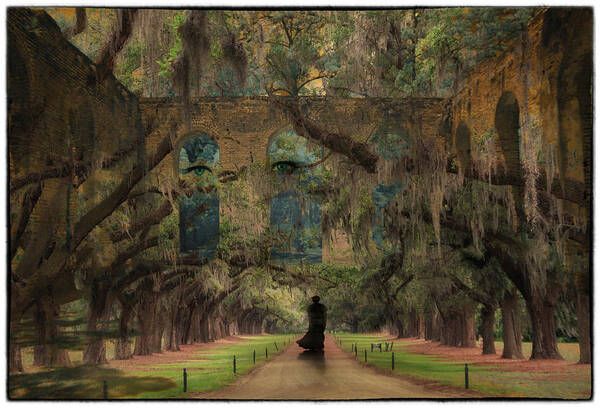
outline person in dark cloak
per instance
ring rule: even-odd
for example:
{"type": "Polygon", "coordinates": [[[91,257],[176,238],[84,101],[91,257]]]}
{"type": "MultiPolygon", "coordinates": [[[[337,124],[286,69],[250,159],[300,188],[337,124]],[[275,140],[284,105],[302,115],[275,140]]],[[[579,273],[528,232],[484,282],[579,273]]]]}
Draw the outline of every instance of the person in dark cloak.
{"type": "Polygon", "coordinates": [[[309,305],[307,309],[309,321],[309,327],[307,332],[303,338],[297,341],[299,346],[306,349],[318,351],[322,351],[324,347],[324,334],[326,323],[327,307],[319,302],[321,297],[317,296],[312,296],[312,305],[309,305]]]}

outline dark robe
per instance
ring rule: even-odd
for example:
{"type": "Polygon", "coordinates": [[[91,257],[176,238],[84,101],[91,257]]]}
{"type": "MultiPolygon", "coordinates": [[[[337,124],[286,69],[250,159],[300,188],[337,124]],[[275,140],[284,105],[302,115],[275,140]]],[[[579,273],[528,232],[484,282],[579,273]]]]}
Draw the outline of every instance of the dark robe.
{"type": "Polygon", "coordinates": [[[303,338],[297,341],[300,346],[306,349],[324,349],[324,333],[326,325],[326,313],[327,309],[323,304],[317,303],[312,303],[307,309],[309,320],[309,327],[307,332],[303,338]]]}

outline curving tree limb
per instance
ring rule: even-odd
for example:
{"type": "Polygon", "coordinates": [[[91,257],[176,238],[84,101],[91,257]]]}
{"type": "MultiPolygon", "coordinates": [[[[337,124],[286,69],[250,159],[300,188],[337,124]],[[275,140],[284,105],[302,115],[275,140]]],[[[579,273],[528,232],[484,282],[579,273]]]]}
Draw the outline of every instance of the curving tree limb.
{"type": "Polygon", "coordinates": [[[63,36],[68,40],[77,35],[81,33],[86,29],[87,25],[87,16],[85,8],[79,7],[75,9],[76,13],[76,21],[74,25],[63,32],[63,36]]]}

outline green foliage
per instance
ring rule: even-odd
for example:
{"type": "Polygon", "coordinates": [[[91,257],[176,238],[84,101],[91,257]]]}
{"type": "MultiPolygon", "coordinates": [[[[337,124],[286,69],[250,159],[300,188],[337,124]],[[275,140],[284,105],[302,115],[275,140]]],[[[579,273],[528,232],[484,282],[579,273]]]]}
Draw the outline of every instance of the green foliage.
{"type": "Polygon", "coordinates": [[[432,95],[446,95],[458,74],[469,69],[477,62],[505,50],[507,45],[526,28],[526,24],[534,10],[529,8],[475,8],[451,8],[369,11],[360,13],[352,24],[343,16],[336,20],[341,33],[335,37],[335,43],[339,48],[343,61],[353,61],[348,67],[344,67],[334,81],[334,86],[364,93],[373,96],[432,95]]]}
{"type": "Polygon", "coordinates": [[[116,78],[124,84],[128,89],[134,93],[139,94],[143,91],[143,79],[140,73],[136,76],[135,71],[141,67],[141,58],[144,51],[144,45],[140,42],[129,42],[124,48],[121,55],[124,62],[116,66],[115,73],[116,78]]]}
{"type": "Polygon", "coordinates": [[[172,16],[171,19],[166,21],[165,24],[168,28],[175,36],[175,41],[172,47],[169,49],[167,54],[160,60],[155,61],[160,67],[159,76],[163,78],[169,78],[172,74],[171,69],[172,65],[180,56],[183,48],[182,43],[182,39],[179,30],[185,21],[186,15],[184,11],[181,11],[172,16]]]}

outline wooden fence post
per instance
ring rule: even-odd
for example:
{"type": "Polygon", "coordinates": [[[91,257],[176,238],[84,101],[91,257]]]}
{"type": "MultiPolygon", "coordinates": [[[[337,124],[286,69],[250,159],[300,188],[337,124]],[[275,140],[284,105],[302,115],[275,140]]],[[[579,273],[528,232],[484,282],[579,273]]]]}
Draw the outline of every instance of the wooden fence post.
{"type": "Polygon", "coordinates": [[[183,392],[187,392],[187,375],[186,368],[183,368],[183,392]]]}
{"type": "Polygon", "coordinates": [[[233,373],[236,374],[236,357],[234,354],[233,359],[233,373]]]}
{"type": "Polygon", "coordinates": [[[469,387],[469,378],[468,365],[469,364],[465,363],[465,389],[468,389],[469,387]]]}
{"type": "Polygon", "coordinates": [[[394,368],[395,363],[394,358],[394,352],[392,352],[392,358],[391,362],[392,370],[393,371],[395,367],[394,368]]]}
{"type": "Polygon", "coordinates": [[[254,349],[253,354],[253,364],[257,363],[256,362],[256,352],[254,349]]]}
{"type": "Polygon", "coordinates": [[[364,360],[366,364],[367,361],[367,351],[365,348],[364,353],[364,360]]]}

